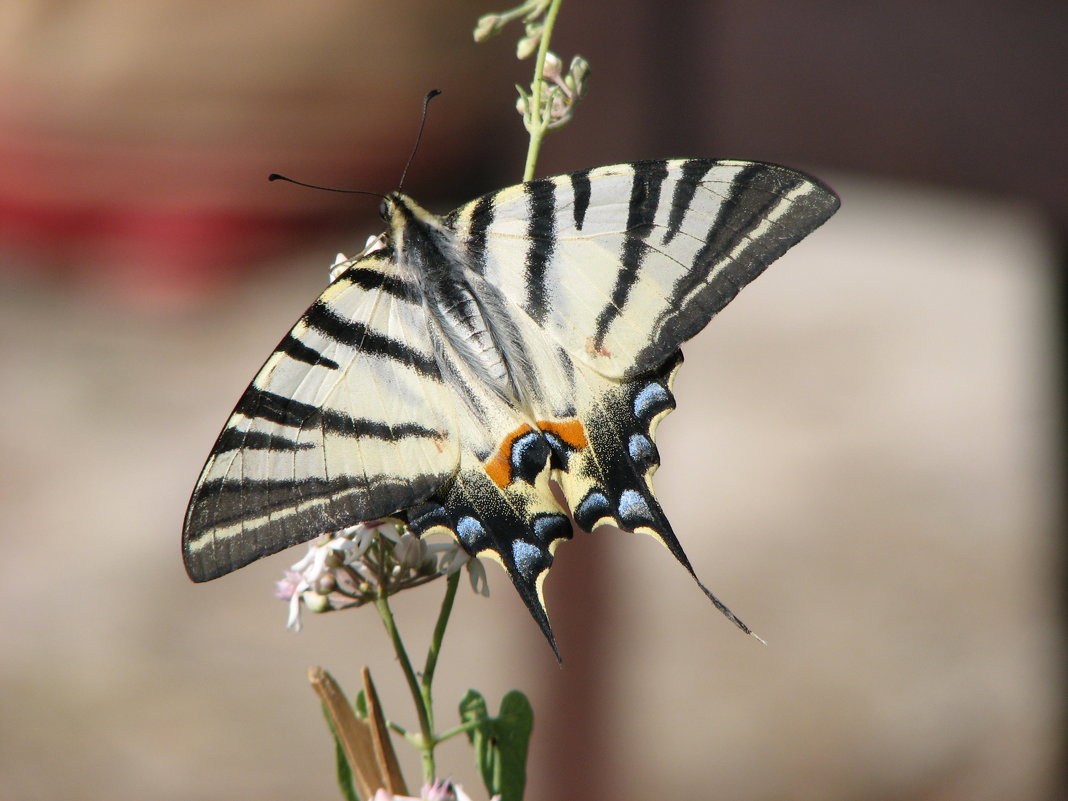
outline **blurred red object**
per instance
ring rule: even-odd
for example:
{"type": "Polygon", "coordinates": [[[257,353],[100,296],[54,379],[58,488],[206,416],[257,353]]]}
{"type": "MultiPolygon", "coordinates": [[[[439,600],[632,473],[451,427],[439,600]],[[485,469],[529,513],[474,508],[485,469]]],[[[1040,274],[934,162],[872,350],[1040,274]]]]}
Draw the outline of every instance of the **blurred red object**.
{"type": "MultiPolygon", "coordinates": [[[[415,133],[419,101],[437,71],[440,51],[468,43],[477,10],[401,2],[386,8],[337,0],[314,0],[300,5],[239,2],[213,8],[210,16],[175,0],[152,0],[134,5],[111,0],[87,0],[59,5],[31,0],[0,14],[0,269],[30,271],[100,287],[123,298],[178,299],[223,286],[276,251],[290,246],[343,213],[354,217],[352,198],[324,192],[290,191],[267,184],[266,175],[277,170],[315,182],[381,189],[394,187],[415,133]]],[[[455,129],[477,115],[442,114],[435,122],[438,141],[471,141],[455,129]]],[[[475,64],[449,64],[452,81],[472,74],[475,64]]]]}
{"type": "Polygon", "coordinates": [[[271,192],[267,185],[269,154],[214,152],[157,145],[120,148],[104,143],[77,142],[57,137],[12,136],[9,129],[0,133],[0,246],[13,259],[4,259],[9,267],[41,271],[111,288],[113,292],[133,300],[149,295],[181,296],[222,287],[277,249],[288,247],[329,220],[337,202],[318,193],[271,192]]]}

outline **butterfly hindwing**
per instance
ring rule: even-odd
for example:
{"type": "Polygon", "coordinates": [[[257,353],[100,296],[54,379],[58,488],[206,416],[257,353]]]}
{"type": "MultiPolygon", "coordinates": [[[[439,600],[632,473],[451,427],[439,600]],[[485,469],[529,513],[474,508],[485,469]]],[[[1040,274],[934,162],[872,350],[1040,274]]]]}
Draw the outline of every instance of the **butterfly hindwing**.
{"type": "MultiPolygon", "coordinates": [[[[502,298],[509,324],[521,332],[522,350],[536,379],[523,388],[547,451],[552,452],[551,475],[560,486],[577,525],[588,532],[605,525],[650,534],[666,546],[716,604],[734,623],[749,631],[698,579],[655,496],[651,478],[659,463],[654,434],[657,423],[675,406],[670,386],[682,357],[677,349],[773,261],[833,213],[839,203],[833,193],[800,173],[774,165],[729,161],[681,160],[617,165],[531,182],[482,197],[445,218],[460,244],[470,283],[484,294],[502,298]],[[570,442],[563,442],[552,428],[565,424],[578,427],[570,442]]],[[[560,537],[545,543],[534,525],[556,502],[547,486],[539,489],[538,512],[478,529],[506,531],[505,537],[484,535],[475,551],[494,550],[552,643],[539,590],[560,537]],[[513,568],[508,548],[521,548],[536,569],[530,575],[513,568]]],[[[446,510],[457,505],[455,490],[439,504],[446,510]]],[[[506,496],[515,492],[510,484],[500,490],[506,496]]],[[[465,542],[453,519],[452,531],[465,542]]]]}
{"type": "Polygon", "coordinates": [[[268,554],[323,533],[393,513],[424,499],[455,472],[459,457],[453,393],[442,381],[426,322],[419,285],[381,251],[349,267],[306,312],[261,369],[237,405],[218,440],[196,486],[187,515],[184,543],[187,570],[195,580],[209,580],[268,554]]]}

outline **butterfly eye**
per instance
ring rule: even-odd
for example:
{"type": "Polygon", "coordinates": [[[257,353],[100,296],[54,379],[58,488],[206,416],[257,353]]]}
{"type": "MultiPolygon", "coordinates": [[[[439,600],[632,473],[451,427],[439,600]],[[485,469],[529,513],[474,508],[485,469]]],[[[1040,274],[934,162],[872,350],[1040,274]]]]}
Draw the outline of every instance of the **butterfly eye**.
{"type": "Polygon", "coordinates": [[[386,199],[383,199],[379,205],[378,210],[380,217],[384,220],[388,222],[390,215],[390,205],[386,199]]]}

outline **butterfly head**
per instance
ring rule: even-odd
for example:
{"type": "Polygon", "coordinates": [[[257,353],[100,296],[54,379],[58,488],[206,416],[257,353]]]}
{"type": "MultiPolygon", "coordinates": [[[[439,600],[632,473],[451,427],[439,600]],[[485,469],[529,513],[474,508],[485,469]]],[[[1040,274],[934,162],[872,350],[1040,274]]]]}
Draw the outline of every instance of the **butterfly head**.
{"type": "Polygon", "coordinates": [[[409,196],[399,191],[394,191],[382,197],[378,210],[379,216],[392,228],[403,227],[417,221],[426,224],[433,224],[438,218],[424,209],[409,196]]]}
{"type": "Polygon", "coordinates": [[[389,237],[397,254],[402,255],[413,268],[427,261],[429,255],[451,250],[449,243],[452,237],[446,227],[443,219],[425,209],[404,193],[392,192],[384,197],[379,207],[379,214],[388,227],[389,237]]]}

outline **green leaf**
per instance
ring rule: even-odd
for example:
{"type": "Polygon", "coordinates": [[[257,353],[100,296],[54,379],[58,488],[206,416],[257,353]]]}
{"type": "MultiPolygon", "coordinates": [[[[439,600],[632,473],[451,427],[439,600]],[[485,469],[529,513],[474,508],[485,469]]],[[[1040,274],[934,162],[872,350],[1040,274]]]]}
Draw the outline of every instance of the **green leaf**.
{"type": "Polygon", "coordinates": [[[336,775],[338,784],[345,801],[360,801],[357,793],[355,789],[352,772],[345,755],[343,748],[339,739],[335,736],[336,756],[336,775]]]}
{"type": "Polygon", "coordinates": [[[355,789],[354,777],[340,740],[337,735],[329,715],[324,705],[323,712],[335,743],[336,757],[336,779],[342,795],[346,801],[360,801],[358,794],[355,789]]]}
{"type": "Polygon", "coordinates": [[[365,693],[362,688],[357,694],[354,700],[354,709],[357,717],[361,720],[366,720],[368,717],[367,701],[365,693]]]}
{"type": "Polygon", "coordinates": [[[459,710],[461,721],[465,723],[477,723],[476,727],[468,730],[467,735],[474,749],[476,764],[490,797],[494,794],[495,780],[495,753],[492,747],[492,737],[491,722],[484,697],[475,690],[469,690],[460,703],[459,710]]]}
{"type": "Polygon", "coordinates": [[[500,794],[502,801],[522,801],[525,785],[525,769],[533,723],[533,711],[528,699],[518,691],[509,692],[502,700],[499,717],[490,718],[485,700],[478,692],[471,689],[460,703],[460,715],[463,722],[477,724],[467,734],[474,748],[477,766],[490,795],[500,794]]]}

